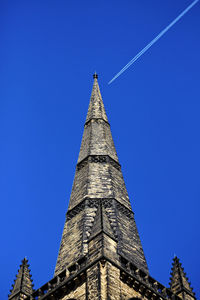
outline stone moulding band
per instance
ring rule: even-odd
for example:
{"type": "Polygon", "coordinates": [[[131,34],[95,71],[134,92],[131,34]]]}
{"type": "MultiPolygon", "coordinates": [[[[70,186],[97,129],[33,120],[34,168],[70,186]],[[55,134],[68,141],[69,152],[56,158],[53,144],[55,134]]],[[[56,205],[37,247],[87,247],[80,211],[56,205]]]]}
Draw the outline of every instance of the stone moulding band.
{"type": "Polygon", "coordinates": [[[105,122],[108,126],[109,124],[109,128],[110,126],[109,122],[104,119],[100,118],[90,118],[87,122],[86,121],[84,126],[86,126],[92,121],[99,122],[100,121],[101,122],[105,122]]]}
{"type": "Polygon", "coordinates": [[[121,165],[113,159],[108,155],[88,155],[87,157],[82,160],[82,161],[77,164],[77,169],[78,171],[87,165],[87,163],[109,163],[118,170],[120,171],[121,169],[121,165]]]}
{"type": "Polygon", "coordinates": [[[110,207],[113,205],[112,202],[113,201],[117,202],[116,203],[117,209],[125,215],[133,219],[134,215],[133,211],[132,211],[122,204],[117,200],[113,198],[86,198],[78,204],[73,208],[70,210],[68,210],[66,214],[67,220],[69,220],[71,219],[86,208],[88,207],[92,208],[93,207],[99,207],[97,206],[101,203],[100,202],[105,206],[103,207],[110,207]]]}

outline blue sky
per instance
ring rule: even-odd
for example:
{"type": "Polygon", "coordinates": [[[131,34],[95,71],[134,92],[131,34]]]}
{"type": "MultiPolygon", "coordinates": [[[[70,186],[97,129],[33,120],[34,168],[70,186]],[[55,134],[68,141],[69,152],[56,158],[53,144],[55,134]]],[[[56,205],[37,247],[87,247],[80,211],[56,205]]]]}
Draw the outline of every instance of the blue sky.
{"type": "Polygon", "coordinates": [[[0,289],[1,299],[6,299],[18,269],[21,259],[26,255],[30,262],[35,288],[45,283],[52,278],[57,256],[82,136],[83,128],[92,87],[92,75],[96,70],[99,75],[99,83],[119,158],[151,275],[163,284],[168,285],[171,265],[174,254],[179,257],[198,297],[200,296],[199,282],[200,262],[199,220],[200,178],[200,142],[199,137],[200,121],[199,117],[200,105],[199,79],[200,61],[200,7],[199,3],[146,53],[111,85],[106,84],[113,76],[185,8],[192,2],[188,0],[76,1],[59,0],[9,1],[0,0],[0,7],[0,129],[1,138],[0,151],[1,244],[0,257],[1,262],[0,289]]]}

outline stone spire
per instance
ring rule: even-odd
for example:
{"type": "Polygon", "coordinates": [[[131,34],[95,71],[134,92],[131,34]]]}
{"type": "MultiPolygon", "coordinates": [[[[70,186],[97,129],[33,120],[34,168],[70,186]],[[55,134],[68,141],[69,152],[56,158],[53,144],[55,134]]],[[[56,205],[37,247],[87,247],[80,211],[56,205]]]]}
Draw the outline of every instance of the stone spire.
{"type": "Polygon", "coordinates": [[[83,160],[90,155],[108,155],[114,160],[119,163],[115,148],[110,129],[110,127],[104,106],[97,79],[99,75],[95,74],[93,75],[94,81],[89,106],[84,129],[81,147],[78,159],[78,164],[83,160]]]}
{"type": "Polygon", "coordinates": [[[98,75],[95,73],[93,76],[94,80],[92,92],[90,102],[86,119],[86,123],[90,121],[92,119],[102,119],[107,122],[109,122],[108,121],[104,106],[100,91],[97,79],[98,79],[98,75]]]}
{"type": "Polygon", "coordinates": [[[9,300],[21,300],[30,295],[33,293],[33,289],[32,278],[31,280],[32,275],[30,273],[28,261],[26,258],[24,258],[21,265],[13,285],[12,286],[13,288],[9,291],[11,292],[9,295],[9,300]]]}
{"type": "Polygon", "coordinates": [[[79,155],[68,209],[55,271],[56,276],[67,267],[72,264],[76,264],[83,259],[89,263],[99,256],[109,256],[116,264],[122,257],[133,263],[148,274],[148,269],[139,237],[130,203],[113,140],[108,120],[101,95],[97,79],[97,74],[95,74],[92,92],[85,124],[81,146],[79,155]],[[90,245],[98,237],[101,241],[98,246],[96,257],[90,251],[90,245]]]}
{"type": "Polygon", "coordinates": [[[193,292],[193,288],[191,287],[183,267],[178,258],[175,256],[173,259],[172,268],[172,272],[169,274],[171,275],[170,280],[170,289],[181,298],[185,300],[192,300],[196,299],[195,297],[195,293],[193,292]]]}

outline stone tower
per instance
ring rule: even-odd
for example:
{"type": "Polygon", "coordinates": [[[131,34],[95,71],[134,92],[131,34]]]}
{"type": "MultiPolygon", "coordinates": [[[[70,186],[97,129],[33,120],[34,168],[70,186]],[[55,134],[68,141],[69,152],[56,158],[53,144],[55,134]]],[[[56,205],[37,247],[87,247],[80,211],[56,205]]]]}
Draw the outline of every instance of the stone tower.
{"type": "Polygon", "coordinates": [[[29,300],[40,300],[44,299],[59,300],[115,300],[148,299],[178,299],[195,300],[194,293],[189,289],[186,294],[182,293],[183,285],[176,289],[177,271],[178,267],[174,267],[170,288],[167,288],[150,276],[131,206],[112,137],[110,127],[100,92],[96,74],[94,74],[94,82],[83,134],[71,195],[56,265],[54,277],[36,291],[28,290],[22,298],[14,298],[11,293],[8,300],[20,300],[25,298],[29,300]]]}

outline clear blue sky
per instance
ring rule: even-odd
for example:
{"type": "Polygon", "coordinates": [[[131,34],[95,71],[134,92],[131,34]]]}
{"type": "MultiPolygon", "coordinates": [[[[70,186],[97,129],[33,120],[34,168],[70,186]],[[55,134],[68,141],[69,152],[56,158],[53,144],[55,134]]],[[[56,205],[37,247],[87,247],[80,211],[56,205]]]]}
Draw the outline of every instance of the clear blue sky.
{"type": "Polygon", "coordinates": [[[163,284],[168,285],[172,259],[175,254],[179,257],[196,292],[200,296],[199,276],[200,272],[200,241],[199,237],[200,185],[200,141],[199,137],[200,125],[200,93],[199,89],[200,51],[200,4],[198,4],[144,55],[111,85],[106,84],[119,70],[184,9],[193,1],[186,0],[74,1],[60,0],[54,1],[32,0],[28,1],[0,0],[0,129],[0,193],[1,203],[0,298],[5,300],[18,269],[21,260],[25,255],[29,259],[36,288],[50,280],[53,275],[77,160],[87,110],[92,86],[92,75],[96,69],[99,76],[99,83],[116,147],[122,168],[151,275],[163,284]]]}

